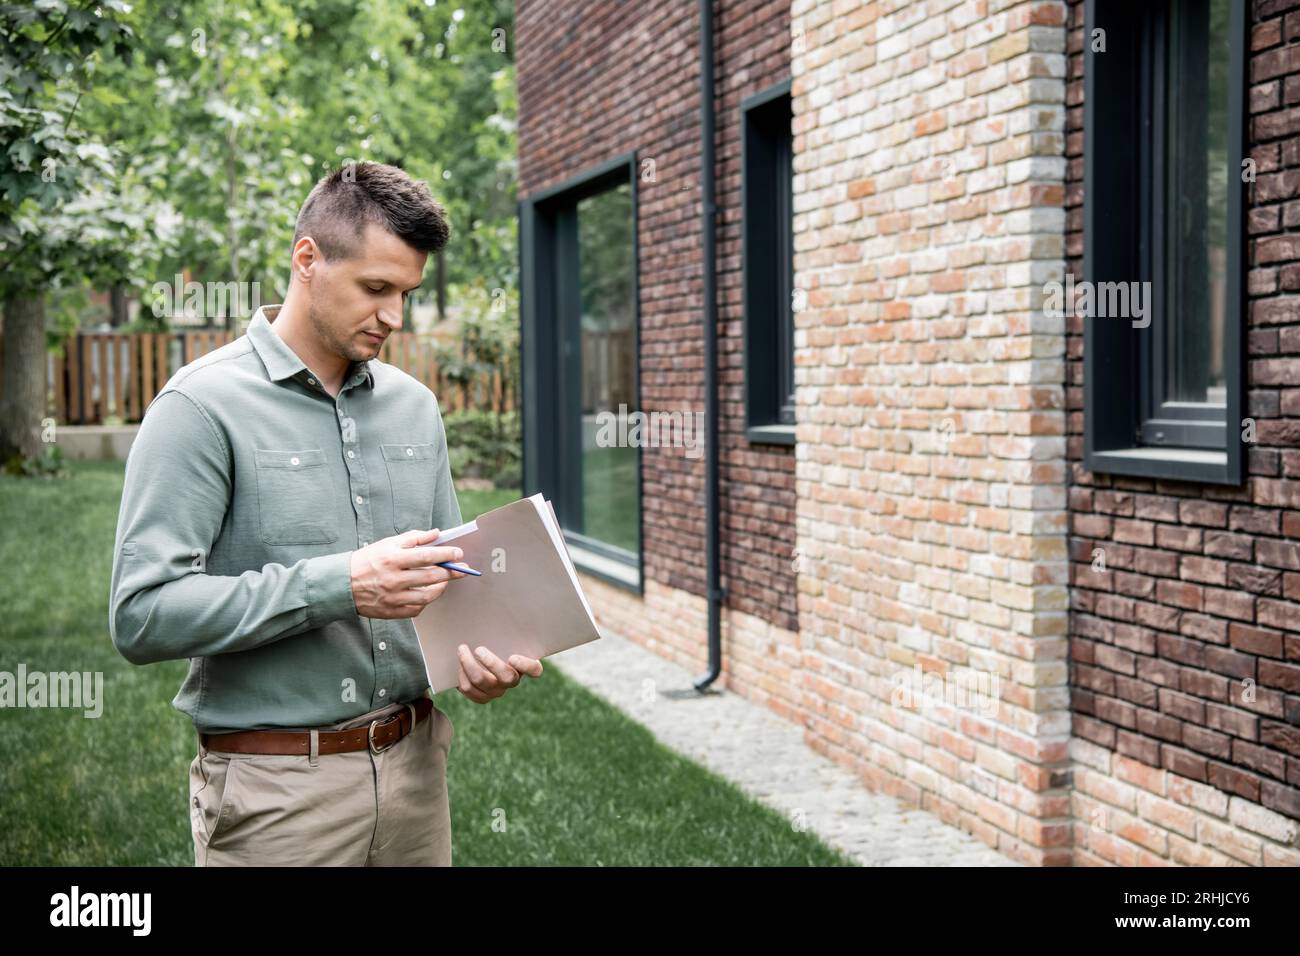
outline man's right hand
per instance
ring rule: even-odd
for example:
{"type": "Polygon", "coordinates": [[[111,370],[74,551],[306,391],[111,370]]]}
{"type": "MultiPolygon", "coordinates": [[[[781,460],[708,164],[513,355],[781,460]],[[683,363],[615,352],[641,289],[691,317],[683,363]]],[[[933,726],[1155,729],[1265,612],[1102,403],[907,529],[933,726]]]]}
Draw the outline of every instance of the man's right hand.
{"type": "Polygon", "coordinates": [[[390,619],[415,617],[430,603],[440,597],[450,580],[467,576],[462,573],[435,566],[438,562],[457,561],[463,559],[463,550],[452,546],[428,547],[440,534],[439,528],[426,531],[413,531],[382,539],[351,554],[351,580],[354,603],[358,614],[366,617],[390,619]]]}

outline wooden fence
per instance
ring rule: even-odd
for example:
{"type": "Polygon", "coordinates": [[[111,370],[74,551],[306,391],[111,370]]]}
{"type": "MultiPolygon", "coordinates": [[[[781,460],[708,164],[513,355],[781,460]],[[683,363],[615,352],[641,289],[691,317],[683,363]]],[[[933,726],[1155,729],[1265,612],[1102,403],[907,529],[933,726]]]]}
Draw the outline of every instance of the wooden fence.
{"type": "Polygon", "coordinates": [[[630,408],[636,406],[632,387],[636,370],[637,356],[634,345],[633,331],[629,329],[598,331],[584,330],[581,338],[582,388],[582,410],[586,413],[607,409],[617,412],[620,404],[625,404],[630,408]]]}
{"type": "MultiPolygon", "coordinates": [[[[64,356],[48,356],[47,374],[51,387],[51,411],[60,424],[101,424],[111,416],[126,422],[139,422],[144,410],[175,372],[184,365],[232,341],[234,336],[227,331],[168,333],[79,333],[67,338],[64,356]]],[[[409,373],[436,392],[442,412],[471,408],[506,412],[517,406],[509,369],[494,369],[467,387],[445,380],[438,365],[433,344],[412,333],[394,333],[385,343],[378,358],[409,373]]]]}

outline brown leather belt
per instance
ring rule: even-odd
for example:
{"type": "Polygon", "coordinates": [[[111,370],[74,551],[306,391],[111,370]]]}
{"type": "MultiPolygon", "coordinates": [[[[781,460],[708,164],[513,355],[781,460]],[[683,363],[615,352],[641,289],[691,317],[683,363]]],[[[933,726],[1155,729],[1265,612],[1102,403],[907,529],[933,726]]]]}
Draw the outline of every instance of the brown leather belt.
{"type": "MultiPolygon", "coordinates": [[[[427,697],[423,697],[386,717],[373,720],[368,726],[339,731],[318,731],[318,754],[326,754],[367,750],[377,754],[396,744],[433,710],[433,701],[427,697]]],[[[199,734],[205,748],[221,752],[263,754],[310,755],[311,731],[288,731],[257,730],[220,734],[199,734]]]]}

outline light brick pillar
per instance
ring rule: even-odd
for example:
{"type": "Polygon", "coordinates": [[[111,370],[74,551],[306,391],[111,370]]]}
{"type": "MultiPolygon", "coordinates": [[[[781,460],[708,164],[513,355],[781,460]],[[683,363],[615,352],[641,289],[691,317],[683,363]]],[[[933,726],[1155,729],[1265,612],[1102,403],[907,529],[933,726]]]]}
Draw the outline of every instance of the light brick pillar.
{"type": "Polygon", "coordinates": [[[1063,2],[856,3],[794,0],[792,11],[794,142],[795,283],[808,297],[796,320],[798,549],[802,700],[814,746],[858,770],[869,785],[937,813],[1017,860],[1038,865],[1070,862],[1064,323],[1041,313],[1042,283],[1064,275],[1066,10],[1063,2]]]}

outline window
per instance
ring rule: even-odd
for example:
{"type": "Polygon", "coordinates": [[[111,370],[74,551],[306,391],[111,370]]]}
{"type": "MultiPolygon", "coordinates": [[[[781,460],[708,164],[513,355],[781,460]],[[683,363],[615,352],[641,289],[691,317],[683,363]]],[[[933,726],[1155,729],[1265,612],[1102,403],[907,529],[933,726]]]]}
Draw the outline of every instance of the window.
{"type": "Polygon", "coordinates": [[[1245,5],[1227,0],[1169,0],[1141,3],[1089,0],[1085,33],[1084,204],[1084,278],[1091,287],[1090,308],[1084,306],[1085,463],[1092,471],[1238,484],[1245,479],[1241,434],[1244,409],[1243,330],[1244,188],[1245,5]]]}
{"type": "Polygon", "coordinates": [[[746,426],[750,442],[795,444],[792,155],[790,83],[786,81],[746,100],[741,107],[742,155],[744,363],[746,426]]]}
{"type": "Polygon", "coordinates": [[[575,398],[581,423],[582,452],[573,461],[582,474],[581,519],[573,528],[588,537],[634,555],[638,548],[637,495],[637,449],[633,447],[601,447],[596,443],[600,413],[634,409],[633,370],[637,360],[634,342],[634,304],[630,185],[626,182],[578,202],[573,213],[577,231],[576,254],[578,277],[574,307],[565,316],[573,322],[568,339],[578,347],[565,349],[561,362],[569,367],[562,377],[581,391],[575,398]]]}
{"type": "Polygon", "coordinates": [[[641,557],[640,448],[623,441],[630,429],[616,425],[638,408],[636,227],[634,161],[629,156],[521,203],[522,324],[525,495],[541,491],[551,499],[574,561],[593,574],[639,589],[641,557]]]}

